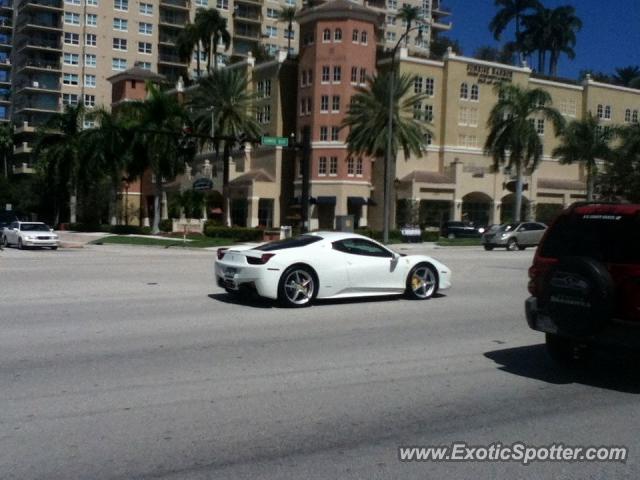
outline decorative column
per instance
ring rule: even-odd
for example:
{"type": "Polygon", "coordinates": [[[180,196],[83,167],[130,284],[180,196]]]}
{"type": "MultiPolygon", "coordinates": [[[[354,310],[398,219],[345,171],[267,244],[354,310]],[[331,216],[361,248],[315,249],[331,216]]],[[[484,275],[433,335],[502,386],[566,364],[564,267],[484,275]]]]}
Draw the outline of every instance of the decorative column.
{"type": "Polygon", "coordinates": [[[493,202],[492,203],[492,214],[491,223],[493,224],[497,224],[501,223],[500,218],[500,211],[502,204],[500,201],[495,201],[493,202]]]}
{"type": "Polygon", "coordinates": [[[259,209],[259,197],[255,196],[250,196],[252,197],[247,197],[247,205],[248,209],[247,216],[247,223],[249,227],[254,228],[259,226],[258,207],[259,209]]]}
{"type": "Polygon", "coordinates": [[[167,220],[168,218],[167,197],[166,192],[162,191],[161,204],[161,219],[163,220],[167,220]]]}

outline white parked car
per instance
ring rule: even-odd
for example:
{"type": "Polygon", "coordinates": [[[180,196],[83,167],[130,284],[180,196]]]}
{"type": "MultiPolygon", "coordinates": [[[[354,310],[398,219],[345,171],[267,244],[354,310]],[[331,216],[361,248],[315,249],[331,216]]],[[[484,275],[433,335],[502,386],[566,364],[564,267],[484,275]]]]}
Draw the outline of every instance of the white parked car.
{"type": "Polygon", "coordinates": [[[259,296],[278,300],[283,306],[302,307],[311,304],[316,299],[359,297],[381,295],[404,294],[413,299],[429,299],[439,290],[451,288],[451,270],[439,261],[424,255],[401,255],[390,250],[382,244],[361,235],[338,232],[315,232],[288,239],[276,241],[257,246],[242,246],[218,249],[215,265],[215,274],[218,285],[230,293],[235,293],[244,288],[255,290],[259,296]]]}
{"type": "Polygon", "coordinates": [[[2,242],[4,247],[11,245],[15,245],[21,249],[25,247],[49,247],[54,250],[58,249],[59,242],[58,235],[54,233],[52,229],[47,225],[41,222],[23,222],[17,221],[11,223],[2,230],[2,242]]]}

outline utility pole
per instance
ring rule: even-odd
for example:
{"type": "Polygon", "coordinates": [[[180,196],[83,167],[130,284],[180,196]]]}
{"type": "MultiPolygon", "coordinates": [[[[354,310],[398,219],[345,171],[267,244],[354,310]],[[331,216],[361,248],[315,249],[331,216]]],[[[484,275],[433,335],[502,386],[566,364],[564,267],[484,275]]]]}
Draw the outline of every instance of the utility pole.
{"type": "Polygon", "coordinates": [[[301,202],[302,212],[301,216],[302,222],[302,233],[305,233],[309,231],[309,216],[310,194],[310,168],[311,138],[310,126],[304,126],[302,133],[302,144],[301,169],[302,179],[301,202]]]}

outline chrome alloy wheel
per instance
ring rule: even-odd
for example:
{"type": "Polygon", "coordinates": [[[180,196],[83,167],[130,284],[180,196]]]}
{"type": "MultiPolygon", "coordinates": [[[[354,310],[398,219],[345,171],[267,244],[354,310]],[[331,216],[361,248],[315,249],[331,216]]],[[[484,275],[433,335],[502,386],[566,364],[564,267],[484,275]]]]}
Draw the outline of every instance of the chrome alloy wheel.
{"type": "Polygon", "coordinates": [[[413,271],[410,282],[411,288],[414,295],[419,298],[425,299],[431,297],[434,293],[437,287],[437,282],[436,277],[432,269],[427,266],[419,266],[413,271]]]}
{"type": "Polygon", "coordinates": [[[284,290],[288,301],[296,305],[303,305],[309,302],[313,296],[315,287],[313,277],[308,271],[297,269],[290,272],[285,279],[284,284],[284,290]]]}

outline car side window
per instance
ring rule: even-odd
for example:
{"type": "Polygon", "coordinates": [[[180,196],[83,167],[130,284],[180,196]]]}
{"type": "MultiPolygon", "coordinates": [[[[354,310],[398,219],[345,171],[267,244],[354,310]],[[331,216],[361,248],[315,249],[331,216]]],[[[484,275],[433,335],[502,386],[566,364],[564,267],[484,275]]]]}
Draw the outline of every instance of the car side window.
{"type": "Polygon", "coordinates": [[[532,230],[536,230],[538,231],[543,230],[546,228],[545,225],[538,223],[533,223],[532,226],[532,230]]]}
{"type": "Polygon", "coordinates": [[[16,222],[14,222],[10,224],[10,228],[14,229],[18,228],[18,223],[16,222]]]}
{"type": "Polygon", "coordinates": [[[355,255],[382,257],[390,258],[394,255],[389,251],[374,243],[364,239],[347,239],[339,241],[333,243],[333,248],[339,251],[355,255]]]}

